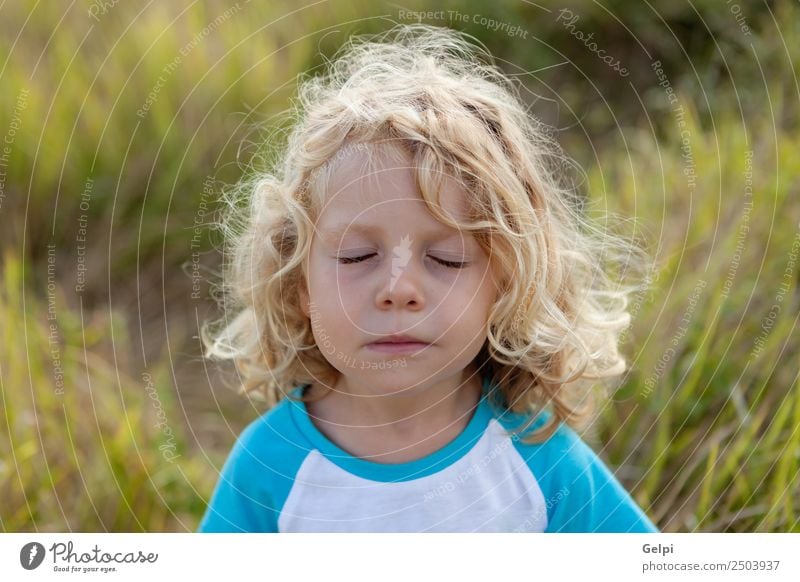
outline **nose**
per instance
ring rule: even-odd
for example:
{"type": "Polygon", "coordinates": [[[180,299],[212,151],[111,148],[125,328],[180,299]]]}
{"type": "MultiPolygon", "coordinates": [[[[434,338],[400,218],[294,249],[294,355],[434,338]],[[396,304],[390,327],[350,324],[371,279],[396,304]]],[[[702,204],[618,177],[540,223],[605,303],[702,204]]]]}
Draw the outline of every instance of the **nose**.
{"type": "Polygon", "coordinates": [[[386,309],[392,307],[405,307],[417,310],[424,308],[424,296],[421,279],[412,256],[412,260],[405,262],[393,260],[388,272],[384,271],[380,274],[382,278],[379,289],[376,295],[376,304],[379,309],[386,309]]]}

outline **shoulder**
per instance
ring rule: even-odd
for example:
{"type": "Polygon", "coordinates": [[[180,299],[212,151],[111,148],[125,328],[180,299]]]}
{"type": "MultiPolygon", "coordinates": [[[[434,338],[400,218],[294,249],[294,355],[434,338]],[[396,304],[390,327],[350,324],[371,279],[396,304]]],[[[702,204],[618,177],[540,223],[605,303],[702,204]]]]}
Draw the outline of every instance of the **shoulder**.
{"type": "Polygon", "coordinates": [[[293,464],[300,463],[310,450],[310,445],[294,423],[290,408],[292,403],[285,399],[249,423],[238,436],[229,456],[229,461],[237,463],[242,469],[257,470],[272,470],[289,469],[293,464]]]}
{"type": "Polygon", "coordinates": [[[521,439],[529,436],[537,429],[550,422],[553,414],[548,411],[541,411],[535,418],[518,414],[511,414],[500,423],[507,430],[518,429],[530,421],[530,426],[522,433],[509,435],[520,455],[525,461],[543,493],[548,510],[548,531],[577,532],[650,532],[658,530],[619,481],[614,473],[598,455],[580,436],[573,428],[563,422],[558,422],[556,429],[548,439],[539,443],[526,443],[521,439]]]}
{"type": "Polygon", "coordinates": [[[540,480],[558,481],[565,475],[575,476],[585,472],[592,464],[602,463],[592,450],[570,426],[563,422],[558,422],[554,432],[546,440],[537,443],[527,442],[536,431],[550,424],[553,416],[550,411],[542,410],[536,414],[527,415],[507,411],[496,419],[508,433],[516,448],[540,480]]]}
{"type": "Polygon", "coordinates": [[[289,402],[282,400],[274,407],[251,422],[242,430],[231,449],[221,469],[217,483],[198,531],[205,532],[264,532],[277,531],[277,517],[287,497],[300,466],[310,451],[309,445],[293,421],[289,402]]]}

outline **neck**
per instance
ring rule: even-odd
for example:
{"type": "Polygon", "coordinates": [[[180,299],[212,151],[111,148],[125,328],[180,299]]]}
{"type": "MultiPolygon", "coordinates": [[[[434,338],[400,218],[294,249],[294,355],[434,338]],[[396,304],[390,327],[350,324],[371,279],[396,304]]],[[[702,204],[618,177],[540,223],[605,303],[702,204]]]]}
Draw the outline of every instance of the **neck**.
{"type": "Polygon", "coordinates": [[[397,394],[375,396],[367,388],[355,386],[341,376],[334,389],[321,399],[308,405],[312,420],[324,434],[342,448],[355,456],[375,457],[375,462],[401,462],[418,458],[436,450],[454,438],[466,427],[480,399],[482,386],[481,376],[469,365],[465,370],[444,380],[397,394]]]}

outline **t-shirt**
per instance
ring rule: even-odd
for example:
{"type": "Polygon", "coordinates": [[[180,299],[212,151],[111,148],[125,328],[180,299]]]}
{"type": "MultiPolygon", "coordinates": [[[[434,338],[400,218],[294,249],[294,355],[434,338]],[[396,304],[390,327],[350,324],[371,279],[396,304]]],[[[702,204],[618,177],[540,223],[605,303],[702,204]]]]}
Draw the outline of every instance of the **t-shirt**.
{"type": "MultiPolygon", "coordinates": [[[[496,387],[484,376],[481,399],[463,431],[441,449],[413,461],[392,464],[378,463],[350,455],[330,440],[311,422],[305,403],[285,398],[246,427],[229,453],[198,531],[203,532],[655,532],[659,531],[597,455],[563,422],[545,443],[527,444],[507,432],[530,418],[497,405],[496,387]]],[[[541,411],[529,427],[530,431],[548,420],[549,412],[541,411]]],[[[307,385],[299,385],[292,392],[300,396],[307,385]]]]}

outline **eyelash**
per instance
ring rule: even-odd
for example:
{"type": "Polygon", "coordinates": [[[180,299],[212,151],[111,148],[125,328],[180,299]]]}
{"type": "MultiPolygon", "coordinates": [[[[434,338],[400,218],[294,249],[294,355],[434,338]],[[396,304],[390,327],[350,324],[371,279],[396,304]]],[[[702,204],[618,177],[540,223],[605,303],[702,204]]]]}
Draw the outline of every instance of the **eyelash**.
{"type": "MultiPolygon", "coordinates": [[[[431,257],[437,262],[448,268],[459,269],[463,268],[468,264],[465,262],[458,262],[442,260],[435,257],[431,257]]],[[[370,254],[359,257],[347,258],[345,257],[339,258],[339,262],[343,264],[354,264],[359,263],[366,259],[375,255],[375,253],[370,254]]]]}

